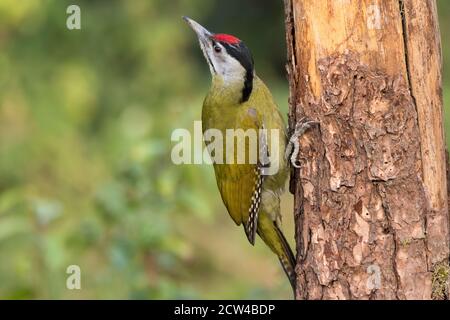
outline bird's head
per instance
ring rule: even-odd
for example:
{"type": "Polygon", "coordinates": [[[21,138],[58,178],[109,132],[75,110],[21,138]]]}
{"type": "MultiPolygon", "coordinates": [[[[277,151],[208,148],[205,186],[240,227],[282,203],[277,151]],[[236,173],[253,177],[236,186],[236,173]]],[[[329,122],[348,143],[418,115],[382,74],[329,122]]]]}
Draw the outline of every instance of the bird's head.
{"type": "Polygon", "coordinates": [[[254,65],[251,53],[247,46],[239,39],[234,36],[226,34],[215,34],[209,31],[195,21],[187,17],[182,17],[195,32],[198,38],[200,45],[213,77],[218,77],[226,83],[243,83],[243,100],[250,94],[254,73],[254,65]]]}

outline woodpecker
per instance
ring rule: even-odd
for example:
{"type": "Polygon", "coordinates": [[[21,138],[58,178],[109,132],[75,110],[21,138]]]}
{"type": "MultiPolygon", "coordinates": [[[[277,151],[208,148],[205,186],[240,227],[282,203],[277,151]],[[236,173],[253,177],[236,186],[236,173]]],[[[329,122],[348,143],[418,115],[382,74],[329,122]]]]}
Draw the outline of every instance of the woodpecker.
{"type": "MultiPolygon", "coordinates": [[[[286,153],[291,153],[292,147],[286,147],[290,141],[287,138],[285,124],[271,93],[264,83],[255,73],[252,55],[245,43],[233,35],[212,33],[195,21],[187,17],[182,17],[196,34],[202,51],[208,64],[212,77],[212,84],[203,104],[202,115],[202,132],[212,128],[220,130],[225,135],[226,129],[261,130],[278,129],[279,135],[274,140],[269,136],[258,135],[258,143],[269,146],[273,143],[278,143],[278,154],[270,155],[270,162],[277,162],[278,172],[272,175],[263,175],[264,166],[261,162],[240,164],[214,163],[216,181],[224,204],[231,217],[238,226],[242,225],[249,241],[253,246],[256,233],[277,256],[295,293],[296,280],[294,255],[281,229],[280,196],[283,192],[289,172],[289,168],[286,153]]],[[[296,131],[301,133],[312,125],[313,121],[305,121],[300,127],[296,127],[296,131]]],[[[296,159],[297,145],[291,159],[296,159]]],[[[293,138],[299,138],[294,133],[293,138]]]]}

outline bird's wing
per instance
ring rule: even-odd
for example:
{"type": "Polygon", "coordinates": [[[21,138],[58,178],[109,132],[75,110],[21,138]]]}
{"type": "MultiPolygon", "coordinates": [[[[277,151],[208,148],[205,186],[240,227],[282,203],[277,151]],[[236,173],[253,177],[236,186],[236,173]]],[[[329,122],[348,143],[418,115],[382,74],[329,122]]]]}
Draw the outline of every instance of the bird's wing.
{"type": "Polygon", "coordinates": [[[223,168],[216,170],[216,175],[222,176],[218,180],[218,186],[224,203],[231,217],[237,225],[243,224],[245,232],[250,242],[254,244],[256,232],[259,209],[261,198],[262,177],[259,173],[259,169],[255,165],[253,169],[248,165],[217,165],[223,168]]]}
{"type": "MultiPolygon", "coordinates": [[[[243,164],[215,164],[215,170],[217,183],[224,203],[230,215],[237,225],[243,224],[245,232],[250,243],[254,244],[257,227],[258,216],[261,199],[262,185],[264,177],[262,174],[263,167],[261,164],[261,158],[257,148],[256,150],[258,159],[257,163],[251,164],[247,163],[243,164]]],[[[249,129],[255,129],[256,135],[258,142],[264,144],[265,142],[260,136],[259,131],[262,127],[255,114],[251,112],[239,118],[239,125],[246,130],[249,129]]],[[[250,147],[248,139],[245,142],[246,154],[250,147]]]]}

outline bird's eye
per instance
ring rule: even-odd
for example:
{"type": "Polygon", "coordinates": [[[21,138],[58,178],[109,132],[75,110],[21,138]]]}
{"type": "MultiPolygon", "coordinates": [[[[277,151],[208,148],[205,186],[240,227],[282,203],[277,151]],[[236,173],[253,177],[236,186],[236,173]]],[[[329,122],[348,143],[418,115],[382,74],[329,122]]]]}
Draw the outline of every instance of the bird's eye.
{"type": "Polygon", "coordinates": [[[215,44],[214,49],[216,53],[220,53],[222,49],[221,48],[220,46],[216,45],[215,44]]]}

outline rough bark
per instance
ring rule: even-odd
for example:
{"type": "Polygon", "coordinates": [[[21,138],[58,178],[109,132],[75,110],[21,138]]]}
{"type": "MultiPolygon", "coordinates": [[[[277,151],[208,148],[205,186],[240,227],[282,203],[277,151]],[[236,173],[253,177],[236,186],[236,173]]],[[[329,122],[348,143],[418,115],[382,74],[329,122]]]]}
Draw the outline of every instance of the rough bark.
{"type": "Polygon", "coordinates": [[[335,1],[317,0],[285,0],[288,71],[291,91],[289,121],[291,129],[304,116],[318,121],[321,125],[299,138],[301,170],[293,170],[291,184],[295,199],[298,286],[296,294],[297,299],[448,299],[449,225],[445,149],[442,119],[441,54],[435,0],[396,1],[392,0],[335,1]]]}

